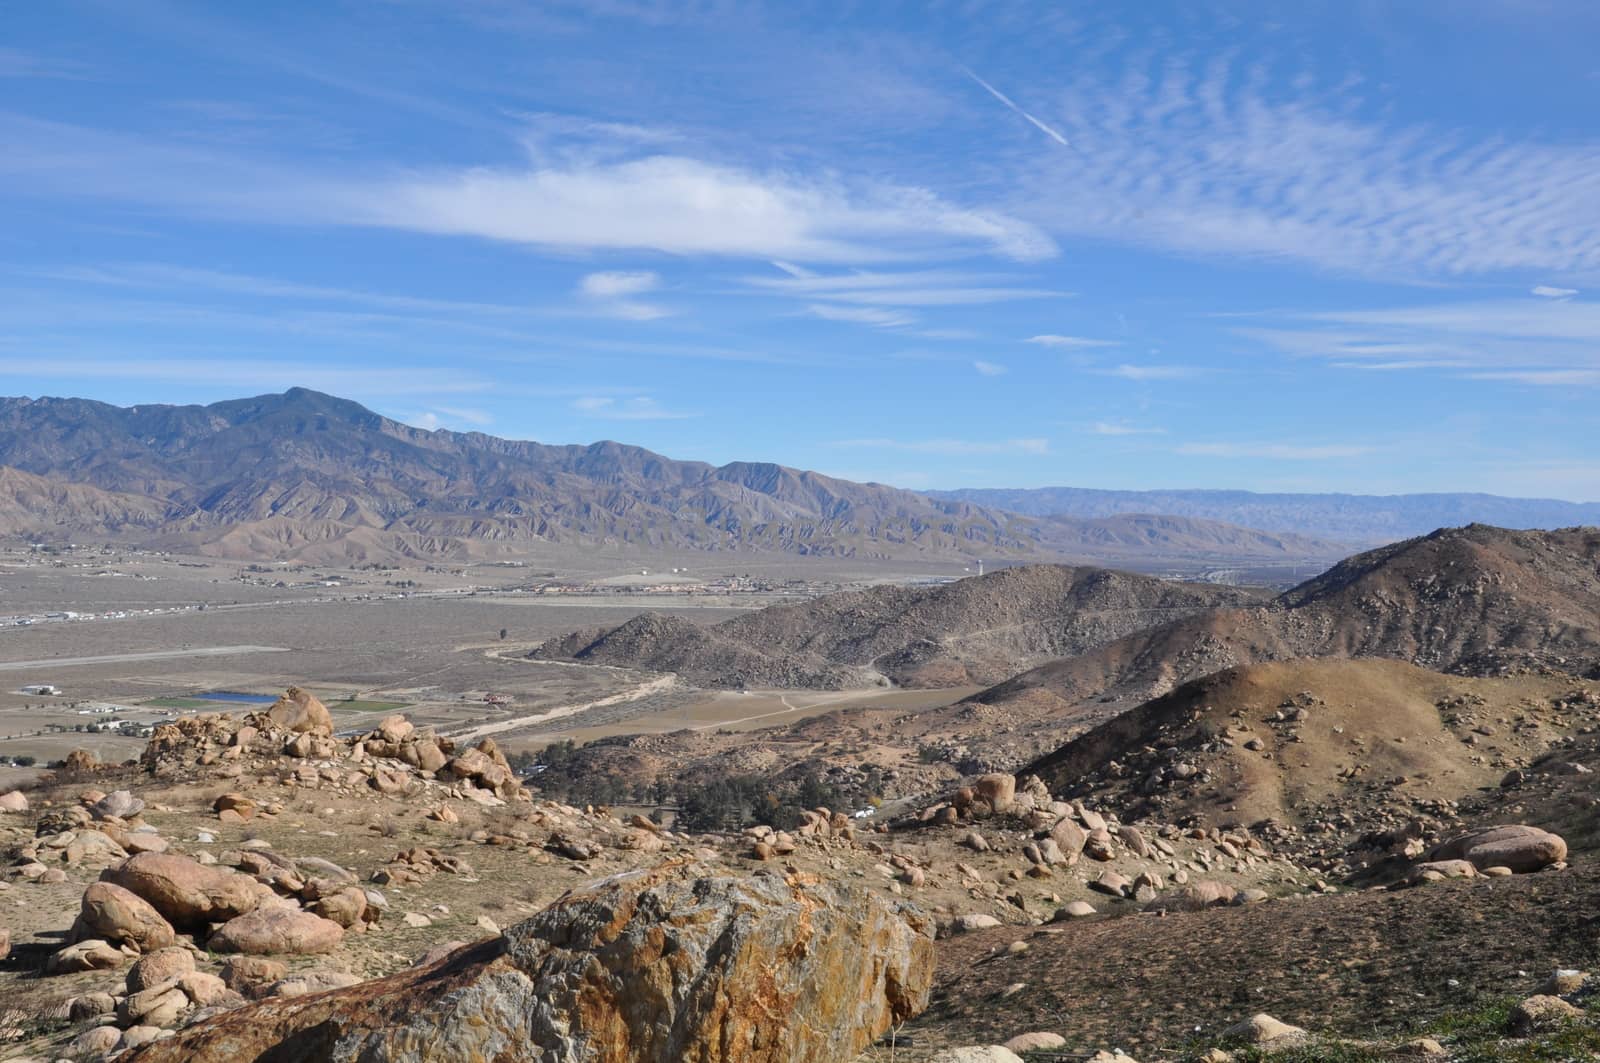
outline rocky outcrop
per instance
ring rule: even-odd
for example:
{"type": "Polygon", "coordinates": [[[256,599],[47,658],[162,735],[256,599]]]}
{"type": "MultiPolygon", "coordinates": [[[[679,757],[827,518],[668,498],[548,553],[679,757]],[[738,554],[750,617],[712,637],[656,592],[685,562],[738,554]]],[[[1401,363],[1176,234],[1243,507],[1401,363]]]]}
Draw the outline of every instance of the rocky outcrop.
{"type": "MultiPolygon", "coordinates": [[[[529,794],[491,738],[484,738],[472,747],[458,749],[454,741],[428,727],[418,728],[399,714],[385,719],[371,732],[349,737],[334,737],[326,708],[313,695],[292,686],[270,710],[239,718],[223,713],[184,717],[156,727],[140,762],[153,775],[188,779],[209,774],[236,780],[249,767],[284,771],[283,757],[295,761],[332,761],[339,765],[300,764],[291,775],[296,786],[362,785],[387,795],[417,796],[430,789],[485,805],[529,799],[529,794]]],[[[234,792],[220,796],[213,807],[221,822],[239,826],[262,810],[248,794],[234,792]]]]}
{"type": "Polygon", "coordinates": [[[917,910],[893,904],[856,886],[759,873],[746,878],[705,876],[697,866],[674,864],[609,878],[572,894],[502,935],[384,979],[301,998],[268,1001],[203,1022],[129,1057],[139,1063],[245,1059],[437,1061],[570,1061],[574,1063],[824,1063],[853,1058],[893,1024],[916,1014],[927,1002],[934,962],[931,924],[917,910]]]}
{"type": "Polygon", "coordinates": [[[329,736],[333,735],[333,724],[331,715],[323,703],[311,693],[295,686],[290,686],[266,712],[266,716],[278,727],[289,732],[329,736]]]}

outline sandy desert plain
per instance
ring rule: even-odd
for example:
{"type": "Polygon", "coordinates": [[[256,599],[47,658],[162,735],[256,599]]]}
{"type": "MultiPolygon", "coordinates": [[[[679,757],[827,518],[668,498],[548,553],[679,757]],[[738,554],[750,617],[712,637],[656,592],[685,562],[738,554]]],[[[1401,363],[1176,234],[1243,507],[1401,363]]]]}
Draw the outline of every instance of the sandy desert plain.
{"type": "Polygon", "coordinates": [[[33,757],[39,767],[0,767],[0,785],[19,781],[78,747],[111,762],[137,756],[144,743],[138,729],[194,711],[250,710],[247,702],[201,698],[215,692],[272,697],[293,683],[318,692],[344,730],[358,731],[396,710],[451,735],[493,735],[509,752],[615,733],[770,726],[849,704],[888,698],[907,711],[956,701],[970,690],[868,693],[700,692],[666,677],[522,658],[551,635],[624,620],[646,609],[676,614],[707,624],[775,603],[867,583],[944,581],[965,574],[961,565],[722,555],[713,558],[568,551],[513,564],[423,564],[397,570],[261,565],[93,546],[48,555],[14,543],[0,551],[0,760],[33,757]],[[60,688],[58,696],[23,692],[40,683],[60,688]],[[126,730],[87,731],[126,721],[126,730]]]}

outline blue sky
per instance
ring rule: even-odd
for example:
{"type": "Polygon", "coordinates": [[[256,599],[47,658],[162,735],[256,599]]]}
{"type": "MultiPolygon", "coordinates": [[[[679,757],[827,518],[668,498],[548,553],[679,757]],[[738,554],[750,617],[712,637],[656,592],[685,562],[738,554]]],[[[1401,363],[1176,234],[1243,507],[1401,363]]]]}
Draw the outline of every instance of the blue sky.
{"type": "Polygon", "coordinates": [[[1420,0],[1414,3],[774,3],[470,0],[233,4],[63,2],[12,6],[0,44],[0,393],[81,395],[115,402],[201,402],[303,385],[347,396],[409,423],[560,442],[616,438],[688,459],[766,460],[907,486],[1241,487],[1262,490],[1476,490],[1597,501],[1600,489],[1600,6],[1581,0],[1420,0]]]}

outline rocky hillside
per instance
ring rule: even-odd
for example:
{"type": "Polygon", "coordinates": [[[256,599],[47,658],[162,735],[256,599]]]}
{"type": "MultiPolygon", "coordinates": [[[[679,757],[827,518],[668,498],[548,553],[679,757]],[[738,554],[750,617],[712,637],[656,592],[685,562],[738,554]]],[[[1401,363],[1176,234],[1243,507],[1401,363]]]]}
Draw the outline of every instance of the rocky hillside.
{"type": "Polygon", "coordinates": [[[1495,675],[1533,668],[1589,676],[1600,674],[1600,529],[1581,528],[1550,532],[1524,532],[1475,525],[1436,533],[1355,556],[1262,607],[1208,611],[1130,635],[1084,654],[1057,660],[1020,674],[977,695],[973,702],[1037,718],[1078,721],[1104,717],[1200,676],[1252,663],[1295,658],[1380,657],[1409,661],[1435,670],[1468,675],[1495,675]]]}
{"type": "MultiPolygon", "coordinates": [[[[138,763],[104,766],[80,750],[30,790],[0,793],[6,917],[0,931],[0,1054],[11,1059],[133,1060],[589,1060],[595,1063],[1015,1063],[1020,1058],[1238,1060],[1320,1039],[1295,1059],[1411,1059],[1418,1022],[1461,1060],[1588,1058],[1599,1044],[1582,970],[1529,977],[1557,966],[1595,967],[1593,849],[1511,816],[1583,795],[1549,786],[1576,751],[1566,727],[1593,732],[1593,700],[1529,730],[1506,759],[1520,764],[1479,810],[1447,805],[1407,834],[1392,892],[1355,889],[1282,824],[1178,824],[1092,797],[1068,800],[1037,777],[985,773],[868,820],[824,808],[780,809],[782,819],[701,834],[628,809],[579,808],[530,796],[490,739],[469,745],[392,715],[367,733],[337,736],[325,705],[294,687],[265,712],[188,717],[160,727],[138,763]],[[1474,816],[1514,825],[1483,832],[1474,816]]],[[[1338,837],[1359,847],[1372,824],[1360,802],[1338,824],[1338,837]]]]}
{"type": "Polygon", "coordinates": [[[1507,773],[1538,761],[1565,736],[1600,724],[1600,696],[1580,681],[1553,677],[1481,679],[1445,675],[1396,660],[1331,660],[1274,662],[1231,669],[1187,683],[1171,693],[1121,714],[1027,767],[1070,796],[1091,797],[1133,819],[1151,816],[1167,821],[1248,824],[1271,820],[1289,829],[1333,834],[1336,820],[1359,820],[1371,831],[1406,825],[1427,806],[1473,799],[1480,789],[1497,787],[1507,773]]]}
{"type": "Polygon", "coordinates": [[[140,542],[238,559],[269,557],[328,562],[504,555],[537,543],[616,544],[675,550],[747,549],[857,557],[1039,557],[1175,559],[1327,563],[1349,551],[1339,544],[1183,518],[1039,519],[874,484],[860,484],[769,463],[737,462],[722,466],[675,460],[618,442],[557,446],[406,426],[343,399],[294,388],[288,392],[198,406],[116,406],[79,399],[0,398],[0,534],[125,535],[140,542]],[[47,498],[34,477],[51,484],[47,498]]]}
{"type": "Polygon", "coordinates": [[[678,673],[690,682],[710,687],[848,688],[887,680],[903,686],[961,686],[994,682],[1035,662],[1084,652],[1127,634],[1208,609],[1264,601],[1258,592],[1225,586],[1179,583],[1105,569],[1041,565],[1012,568],[933,587],[881,586],[763,610],[704,628],[685,620],[647,614],[614,628],[584,631],[545,643],[534,656],[678,673]]]}

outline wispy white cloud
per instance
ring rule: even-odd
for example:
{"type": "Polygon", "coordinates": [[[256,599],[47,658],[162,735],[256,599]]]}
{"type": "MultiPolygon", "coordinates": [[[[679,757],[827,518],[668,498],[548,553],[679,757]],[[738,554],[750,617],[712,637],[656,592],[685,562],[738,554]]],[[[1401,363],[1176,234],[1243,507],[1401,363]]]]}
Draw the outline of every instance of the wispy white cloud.
{"type": "Polygon", "coordinates": [[[12,48],[0,47],[0,78],[78,80],[87,76],[88,70],[82,63],[52,58],[12,48]]]}
{"type": "Polygon", "coordinates": [[[417,413],[398,415],[395,419],[429,431],[455,427],[474,428],[483,428],[493,423],[492,416],[481,410],[446,407],[438,407],[417,413]]]}
{"type": "Polygon", "coordinates": [[[651,250],[679,254],[790,258],[814,261],[879,261],[984,249],[1026,261],[1054,255],[1054,243],[1035,227],[999,213],[960,208],[925,190],[883,184],[841,185],[837,181],[758,172],[682,156],[659,155],[611,163],[573,163],[522,170],[468,169],[376,182],[350,189],[355,222],[444,234],[473,236],[559,248],[651,250]]]}
{"type": "Polygon", "coordinates": [[[1028,338],[1025,342],[1047,347],[1071,349],[1085,349],[1109,347],[1121,345],[1115,341],[1054,334],[1043,334],[1028,338]]]}
{"type": "Polygon", "coordinates": [[[586,274],[580,281],[580,290],[584,295],[595,298],[617,298],[636,295],[656,289],[661,281],[657,273],[649,271],[604,271],[586,274]]]}
{"type": "Polygon", "coordinates": [[[1179,445],[1175,452],[1181,455],[1235,459],[1261,459],[1291,461],[1321,461],[1356,458],[1371,454],[1376,448],[1362,444],[1329,444],[1323,445],[1274,442],[1212,442],[1208,443],[1187,443],[1179,445]]]}
{"type": "Polygon", "coordinates": [[[918,307],[977,305],[1012,301],[1071,297],[1072,293],[1059,290],[1015,285],[1011,275],[938,270],[874,271],[853,271],[842,273],[792,272],[794,267],[781,263],[774,263],[786,276],[749,276],[741,278],[741,283],[760,293],[855,304],[918,307]]]}
{"type": "Polygon", "coordinates": [[[805,309],[812,315],[825,320],[858,324],[881,328],[899,328],[915,323],[918,319],[915,315],[904,311],[865,307],[845,307],[822,304],[811,304],[805,309]]]}
{"type": "Polygon", "coordinates": [[[153,262],[116,262],[82,266],[38,267],[25,271],[28,276],[108,287],[192,293],[198,290],[254,298],[294,300],[309,302],[339,302],[397,310],[508,317],[538,314],[538,307],[465,300],[449,300],[305,283],[263,276],[153,262]]]}
{"type": "Polygon", "coordinates": [[[1323,358],[1340,368],[1441,371],[1463,374],[1470,378],[1584,386],[1594,382],[1600,339],[1600,303],[1566,298],[1549,299],[1471,300],[1370,310],[1323,311],[1284,315],[1262,326],[1237,329],[1238,334],[1256,340],[1296,358],[1323,358]]]}
{"type": "Polygon", "coordinates": [[[683,255],[735,256],[808,262],[879,262],[988,252],[1020,260],[1036,260],[1056,255],[1055,242],[1039,227],[1002,212],[955,203],[926,188],[789,170],[769,171],[680,154],[638,154],[638,141],[612,137],[601,153],[589,142],[554,150],[541,143],[527,165],[317,173],[290,164],[154,142],[130,135],[0,114],[0,188],[52,196],[78,196],[155,205],[187,214],[224,216],[252,222],[368,226],[575,250],[644,250],[683,255]]]}
{"type": "Polygon", "coordinates": [[[1471,379],[1508,382],[1539,386],[1583,387],[1600,386],[1600,368],[1592,369],[1546,369],[1512,370],[1477,372],[1467,374],[1471,379]]]}
{"type": "Polygon", "coordinates": [[[1185,379],[1192,378],[1203,374],[1205,370],[1199,367],[1176,365],[1147,365],[1121,364],[1117,366],[1092,370],[1097,373],[1135,381],[1155,381],[1185,379]]]}
{"type": "Polygon", "coordinates": [[[1088,426],[1085,430],[1092,434],[1117,437],[1144,435],[1157,435],[1166,433],[1166,429],[1159,427],[1135,425],[1118,421],[1097,421],[1088,426]]]}
{"type": "Polygon", "coordinates": [[[1012,162],[1018,201],[1034,204],[1028,216],[1054,232],[1152,246],[1181,253],[1294,261],[1340,272],[1410,280],[1537,270],[1569,275],[1600,270],[1600,141],[1483,135],[1358,115],[1351,86],[1319,84],[1310,76],[1285,85],[1279,66],[1232,55],[1164,52],[1118,64],[1110,76],[1102,64],[1082,64],[1054,85],[1039,116],[1072,142],[1072,165],[1039,167],[1035,153],[1017,151],[1012,162]]]}
{"type": "Polygon", "coordinates": [[[974,81],[1005,106],[1023,118],[1058,144],[1064,147],[1070,147],[1069,141],[1061,133],[1018,105],[1011,99],[972,71],[964,68],[964,72],[974,81]]]}
{"type": "Polygon", "coordinates": [[[1007,366],[983,360],[974,360],[973,365],[974,369],[981,375],[991,377],[1001,376],[1008,372],[1007,366]]]}
{"type": "Polygon", "coordinates": [[[831,445],[842,448],[869,449],[943,455],[1000,455],[1007,454],[1046,455],[1050,452],[1048,440],[1044,438],[1021,438],[991,441],[952,439],[900,440],[885,438],[861,438],[836,441],[831,445]]]}
{"type": "Polygon", "coordinates": [[[652,271],[604,271],[587,274],[580,280],[579,291],[599,311],[609,316],[638,321],[655,320],[672,314],[671,309],[652,303],[642,302],[632,297],[655,290],[660,286],[660,277],[652,271]]]}
{"type": "Polygon", "coordinates": [[[483,427],[492,424],[494,419],[492,415],[484,411],[476,409],[453,407],[438,407],[439,412],[451,419],[478,427],[483,427]]]}
{"type": "Polygon", "coordinates": [[[122,379],[192,384],[199,380],[214,386],[283,390],[298,385],[325,392],[357,396],[393,396],[483,392],[490,384],[477,374],[433,367],[407,367],[404,371],[292,361],[190,358],[14,358],[0,358],[0,374],[56,380],[86,379],[91,380],[122,379]]]}
{"type": "Polygon", "coordinates": [[[1545,285],[1539,285],[1531,288],[1531,294],[1545,298],[1560,299],[1571,297],[1580,293],[1576,289],[1556,287],[1545,285]]]}
{"type": "Polygon", "coordinates": [[[677,420],[698,417],[699,413],[665,409],[653,398],[646,396],[619,399],[611,396],[596,395],[577,398],[571,404],[573,409],[587,416],[610,420],[633,421],[677,420]]]}

